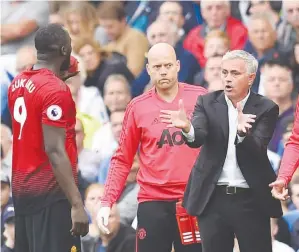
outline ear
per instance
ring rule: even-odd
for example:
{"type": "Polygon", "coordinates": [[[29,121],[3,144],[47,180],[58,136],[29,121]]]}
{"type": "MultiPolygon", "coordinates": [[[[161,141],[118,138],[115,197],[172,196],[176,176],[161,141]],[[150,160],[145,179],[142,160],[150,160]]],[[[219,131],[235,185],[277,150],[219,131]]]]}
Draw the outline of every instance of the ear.
{"type": "Polygon", "coordinates": [[[60,50],[60,52],[62,56],[66,56],[67,54],[67,48],[64,46],[62,46],[60,50]]]}
{"type": "Polygon", "coordinates": [[[251,87],[255,79],[256,75],[257,74],[253,73],[249,75],[249,84],[251,87]]]}
{"type": "Polygon", "coordinates": [[[181,71],[180,70],[180,60],[177,60],[176,62],[177,68],[177,72],[181,71]]]}
{"type": "Polygon", "coordinates": [[[149,64],[147,62],[146,67],[148,75],[150,75],[150,71],[149,64]]]}

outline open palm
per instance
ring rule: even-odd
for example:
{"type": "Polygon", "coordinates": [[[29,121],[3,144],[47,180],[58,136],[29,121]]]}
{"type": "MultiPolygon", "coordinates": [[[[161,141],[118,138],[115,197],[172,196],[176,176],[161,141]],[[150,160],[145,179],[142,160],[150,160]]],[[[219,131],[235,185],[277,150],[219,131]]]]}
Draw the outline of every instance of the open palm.
{"type": "Polygon", "coordinates": [[[237,104],[238,114],[238,122],[237,131],[246,134],[249,129],[252,128],[252,125],[255,121],[256,116],[251,114],[244,114],[242,111],[241,104],[239,103],[237,104]]]}
{"type": "Polygon", "coordinates": [[[175,127],[181,129],[183,129],[187,127],[189,123],[186,112],[185,113],[184,105],[182,100],[179,100],[179,110],[174,111],[170,110],[161,110],[161,112],[160,117],[162,122],[167,124],[167,127],[175,127]]]}

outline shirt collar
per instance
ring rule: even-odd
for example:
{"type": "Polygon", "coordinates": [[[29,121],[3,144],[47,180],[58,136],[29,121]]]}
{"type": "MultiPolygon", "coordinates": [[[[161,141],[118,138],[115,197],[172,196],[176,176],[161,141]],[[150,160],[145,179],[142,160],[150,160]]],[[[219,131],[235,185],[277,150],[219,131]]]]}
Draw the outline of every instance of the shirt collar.
{"type": "MultiPolygon", "coordinates": [[[[243,109],[250,95],[250,89],[247,95],[244,99],[240,101],[242,109],[243,109]]],[[[234,107],[230,99],[225,95],[225,99],[227,103],[228,106],[230,107],[234,107]]]]}

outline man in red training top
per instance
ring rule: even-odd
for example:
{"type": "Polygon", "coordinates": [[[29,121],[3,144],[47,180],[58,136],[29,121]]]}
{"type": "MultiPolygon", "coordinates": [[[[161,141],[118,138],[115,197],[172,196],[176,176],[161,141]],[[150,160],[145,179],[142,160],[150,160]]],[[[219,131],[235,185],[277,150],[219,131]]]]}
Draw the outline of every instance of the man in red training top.
{"type": "Polygon", "coordinates": [[[16,216],[15,223],[15,252],[64,252],[73,250],[80,251],[80,235],[88,234],[88,218],[85,212],[80,194],[77,187],[77,175],[76,171],[77,161],[77,154],[75,136],[76,109],[69,88],[60,78],[65,79],[73,75],[65,76],[70,66],[71,40],[69,35],[61,25],[51,24],[37,31],[35,39],[35,45],[37,52],[37,62],[32,69],[20,73],[12,82],[9,88],[8,99],[10,112],[12,116],[13,138],[12,190],[16,216]]]}
{"type": "Polygon", "coordinates": [[[273,187],[272,192],[274,197],[280,200],[285,200],[289,198],[288,194],[288,190],[286,188],[292,177],[294,173],[299,166],[299,96],[298,98],[296,108],[294,123],[292,133],[288,142],[286,145],[283,156],[277,180],[269,185],[273,187]]]}
{"type": "Polygon", "coordinates": [[[180,69],[180,63],[176,58],[174,48],[165,43],[160,43],[153,46],[148,53],[148,59],[147,70],[154,88],[140,96],[133,99],[127,107],[123,123],[123,128],[120,136],[119,147],[112,159],[105,188],[105,192],[101,202],[101,207],[98,214],[98,222],[101,229],[108,232],[107,225],[111,207],[118,199],[123,189],[138,147],[140,154],[140,168],[137,178],[140,188],[138,198],[139,204],[137,216],[138,222],[137,239],[138,252],[171,252],[173,242],[176,252],[189,251],[201,251],[201,244],[182,245],[176,219],[176,202],[182,198],[190,172],[200,149],[191,149],[186,145],[181,132],[174,128],[168,128],[160,119],[160,109],[176,109],[179,99],[184,99],[187,112],[190,117],[198,96],[208,93],[204,88],[178,82],[178,73],[180,69]]]}

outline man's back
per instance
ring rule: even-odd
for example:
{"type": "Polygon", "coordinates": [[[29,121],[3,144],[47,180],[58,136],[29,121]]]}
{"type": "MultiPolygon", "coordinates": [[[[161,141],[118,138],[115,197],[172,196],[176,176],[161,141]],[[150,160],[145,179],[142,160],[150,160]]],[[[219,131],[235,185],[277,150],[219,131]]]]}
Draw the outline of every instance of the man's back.
{"type": "Polygon", "coordinates": [[[77,155],[74,130],[76,113],[74,104],[68,87],[50,71],[46,69],[29,70],[22,73],[15,78],[10,86],[8,95],[9,103],[9,108],[12,116],[13,136],[13,161],[12,188],[16,210],[18,213],[28,213],[36,211],[52,203],[61,199],[65,199],[65,196],[59,188],[55,178],[47,155],[45,151],[43,136],[42,124],[46,124],[52,126],[61,127],[66,129],[66,137],[65,146],[73,168],[73,173],[75,174],[77,159],[77,155]]]}

